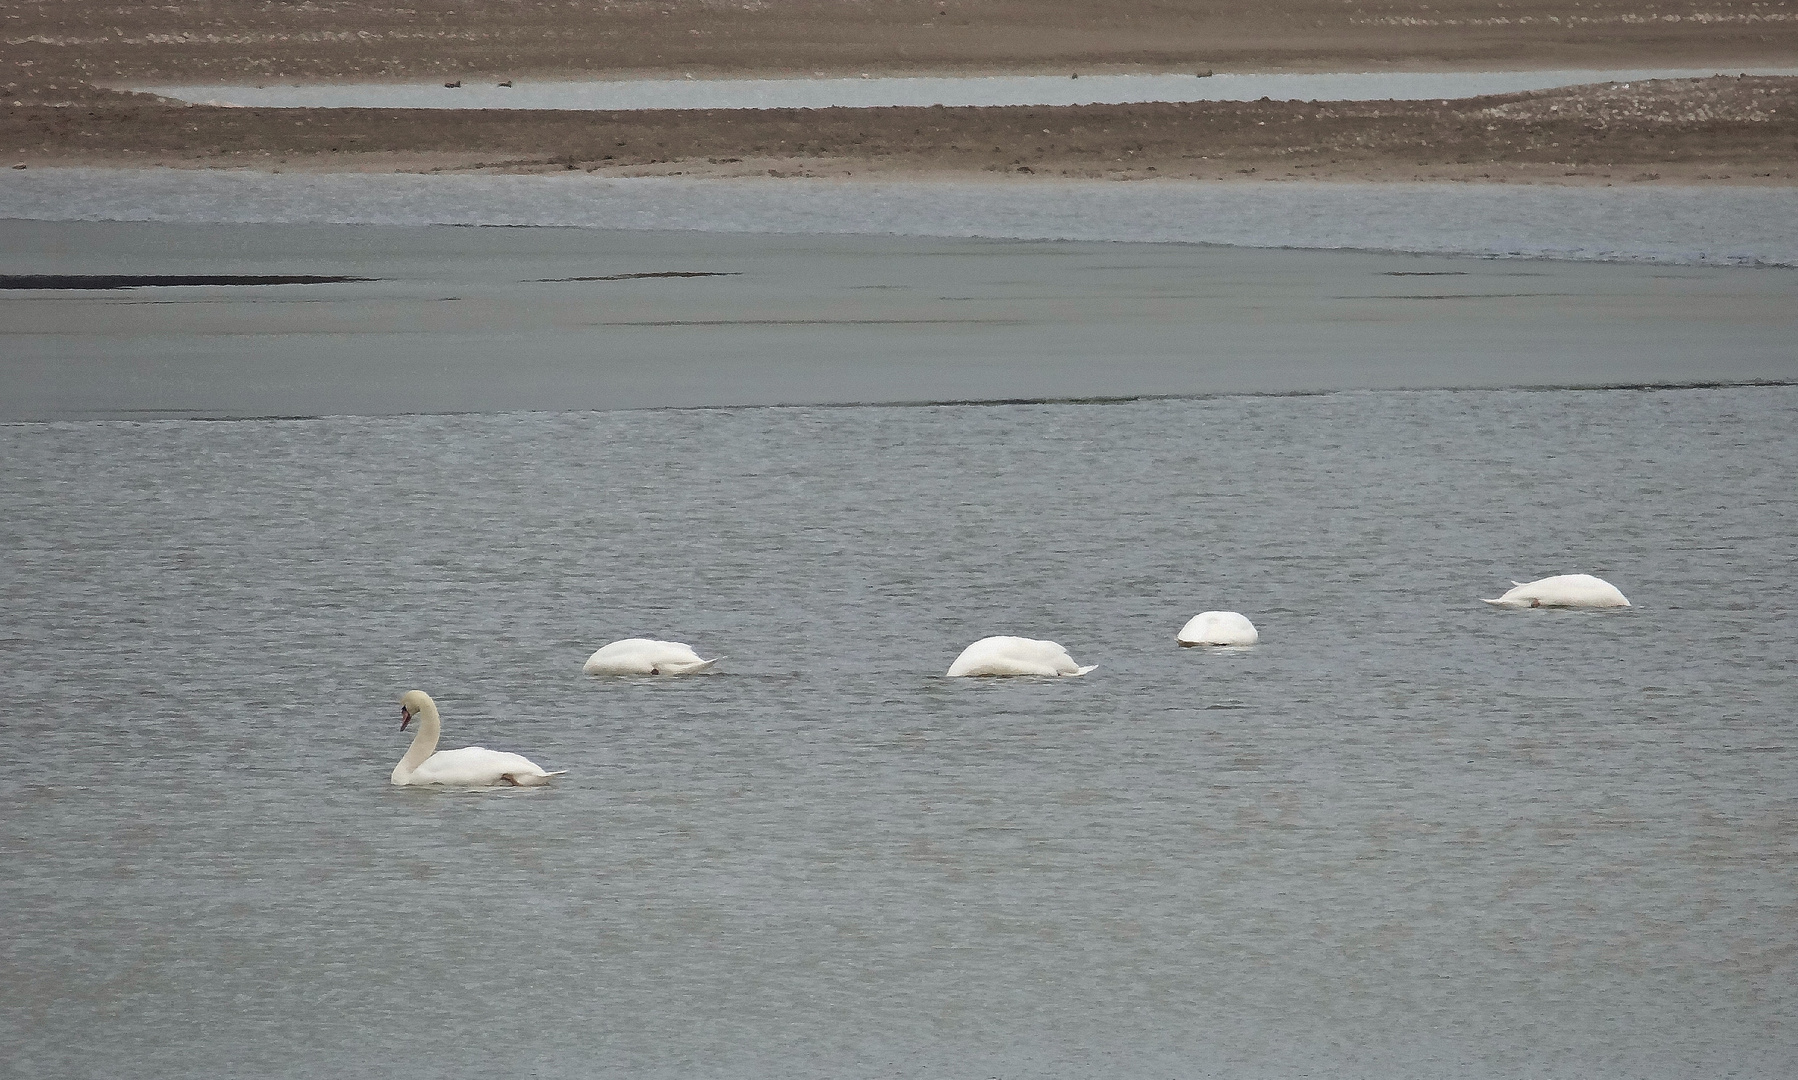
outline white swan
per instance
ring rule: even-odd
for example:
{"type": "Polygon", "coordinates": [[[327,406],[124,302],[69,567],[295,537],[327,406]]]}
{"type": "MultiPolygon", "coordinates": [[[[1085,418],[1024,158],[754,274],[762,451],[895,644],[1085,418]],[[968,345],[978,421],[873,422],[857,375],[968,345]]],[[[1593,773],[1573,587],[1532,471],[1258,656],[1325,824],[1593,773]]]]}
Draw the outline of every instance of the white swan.
{"type": "Polygon", "coordinates": [[[520,755],[474,747],[435,752],[440,734],[440,718],[434,702],[424,691],[411,690],[401,700],[402,732],[415,717],[419,720],[419,728],[407,752],[391,773],[391,784],[398,786],[444,785],[461,787],[542,786],[561,772],[547,772],[520,755]]]}
{"type": "Polygon", "coordinates": [[[1508,608],[1561,607],[1572,608],[1607,608],[1630,607],[1630,602],[1616,587],[1597,577],[1583,573],[1553,576],[1526,583],[1512,582],[1515,587],[1496,599],[1483,599],[1486,604],[1508,608]]]}
{"type": "Polygon", "coordinates": [[[1077,666],[1064,648],[1056,642],[1009,636],[992,636],[975,642],[962,651],[947,672],[947,677],[982,676],[1081,676],[1097,666],[1077,666]]]}
{"type": "Polygon", "coordinates": [[[1206,611],[1195,616],[1178,632],[1177,641],[1182,646],[1219,645],[1253,645],[1258,643],[1258,632],[1250,620],[1240,613],[1227,611],[1206,611]]]}
{"type": "Polygon", "coordinates": [[[593,653],[584,664],[583,673],[591,675],[680,675],[707,671],[723,657],[704,660],[687,644],[642,638],[631,638],[612,642],[593,653]]]}

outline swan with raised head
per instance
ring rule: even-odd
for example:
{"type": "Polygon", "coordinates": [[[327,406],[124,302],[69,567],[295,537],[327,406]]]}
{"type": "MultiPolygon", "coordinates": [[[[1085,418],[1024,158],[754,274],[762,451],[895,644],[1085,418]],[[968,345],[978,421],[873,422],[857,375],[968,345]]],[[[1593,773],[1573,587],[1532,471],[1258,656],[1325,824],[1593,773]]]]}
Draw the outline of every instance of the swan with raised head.
{"type": "Polygon", "coordinates": [[[707,671],[723,657],[704,660],[688,644],[641,638],[630,638],[609,643],[592,654],[583,665],[583,673],[591,675],[682,675],[707,671]]]}
{"type": "Polygon", "coordinates": [[[1094,669],[1095,665],[1082,667],[1075,664],[1064,647],[1055,642],[1010,636],[992,636],[975,642],[962,651],[947,672],[947,677],[984,676],[1081,676],[1094,669]]]}
{"type": "Polygon", "coordinates": [[[547,772],[521,755],[488,750],[478,746],[438,752],[436,748],[440,734],[439,713],[432,698],[421,690],[411,690],[401,700],[402,731],[416,718],[419,723],[418,730],[407,752],[392,772],[391,783],[396,786],[416,786],[437,785],[461,787],[542,786],[561,772],[547,772]]]}
{"type": "Polygon", "coordinates": [[[1482,600],[1489,605],[1508,608],[1558,607],[1563,608],[1622,608],[1631,606],[1629,600],[1612,584],[1594,576],[1582,573],[1552,576],[1527,583],[1513,582],[1514,587],[1498,598],[1482,600]]]}
{"type": "Polygon", "coordinates": [[[1229,611],[1206,611],[1195,616],[1178,632],[1177,641],[1183,647],[1207,645],[1218,646],[1254,645],[1258,643],[1258,632],[1250,620],[1240,613],[1229,611]]]}

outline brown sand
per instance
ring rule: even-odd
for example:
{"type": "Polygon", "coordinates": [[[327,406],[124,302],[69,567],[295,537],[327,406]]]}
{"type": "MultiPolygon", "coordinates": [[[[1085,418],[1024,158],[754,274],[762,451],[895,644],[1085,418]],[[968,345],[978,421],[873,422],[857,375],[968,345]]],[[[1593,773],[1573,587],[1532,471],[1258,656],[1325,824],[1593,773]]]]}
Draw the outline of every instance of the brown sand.
{"type": "Polygon", "coordinates": [[[1272,0],[1257,3],[1156,0],[317,0],[273,4],[264,0],[0,0],[9,81],[74,77],[90,81],[469,77],[646,72],[699,74],[1083,69],[1352,70],[1370,66],[1483,68],[1790,63],[1798,56],[1798,10],[1783,0],[1272,0]]]}
{"type": "Polygon", "coordinates": [[[93,91],[0,112],[0,152],[28,164],[111,164],[379,171],[475,170],[532,171],[581,169],[610,175],[793,176],[979,176],[1115,178],[1553,181],[1562,183],[1703,182],[1794,184],[1798,176],[1798,79],[1749,77],[1604,85],[1449,102],[1330,103],[1268,102],[1068,107],[599,112],[230,109],[172,105],[139,96],[93,91]]]}
{"type": "Polygon", "coordinates": [[[1053,108],[718,111],[618,113],[221,109],[175,105],[96,88],[132,82],[701,74],[841,74],[845,72],[1307,70],[1798,64],[1798,0],[1433,0],[1277,0],[1257,5],[1088,0],[572,0],[560,3],[496,0],[324,0],[294,5],[245,0],[174,0],[156,5],[1,1],[0,153],[18,163],[385,170],[574,168],[620,175],[965,175],[1241,179],[1444,179],[1497,181],[1793,183],[1798,177],[1794,79],[1740,79],[1643,83],[1440,103],[1224,103],[1053,108]]]}

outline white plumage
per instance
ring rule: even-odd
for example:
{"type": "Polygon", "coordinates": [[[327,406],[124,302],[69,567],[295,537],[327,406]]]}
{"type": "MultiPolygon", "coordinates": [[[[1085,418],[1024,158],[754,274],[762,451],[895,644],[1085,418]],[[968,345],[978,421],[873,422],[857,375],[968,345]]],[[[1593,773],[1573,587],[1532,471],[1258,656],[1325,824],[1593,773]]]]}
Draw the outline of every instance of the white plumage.
{"type": "Polygon", "coordinates": [[[402,732],[416,716],[420,725],[410,747],[391,775],[391,784],[398,786],[436,785],[461,787],[542,786],[558,773],[547,772],[521,755],[472,747],[440,752],[435,750],[440,734],[440,718],[433,700],[421,690],[413,690],[404,695],[401,702],[402,732]]]}
{"type": "Polygon", "coordinates": [[[1092,670],[1095,666],[1077,666],[1064,648],[1056,642],[1009,636],[992,636],[975,642],[963,650],[947,672],[947,677],[982,676],[1081,676],[1092,670]]]}
{"type": "Polygon", "coordinates": [[[1252,645],[1258,643],[1258,632],[1250,620],[1239,612],[1223,611],[1207,611],[1194,616],[1178,633],[1177,640],[1181,646],[1217,645],[1252,645]]]}
{"type": "Polygon", "coordinates": [[[708,670],[722,658],[702,659],[688,644],[641,638],[631,638],[612,642],[593,653],[583,665],[583,672],[590,675],[677,675],[690,674],[708,670]]]}
{"type": "Polygon", "coordinates": [[[1482,600],[1487,604],[1508,608],[1559,607],[1570,608],[1610,608],[1631,607],[1630,602],[1615,586],[1597,577],[1583,573],[1553,576],[1526,583],[1513,583],[1514,587],[1498,598],[1482,600]]]}

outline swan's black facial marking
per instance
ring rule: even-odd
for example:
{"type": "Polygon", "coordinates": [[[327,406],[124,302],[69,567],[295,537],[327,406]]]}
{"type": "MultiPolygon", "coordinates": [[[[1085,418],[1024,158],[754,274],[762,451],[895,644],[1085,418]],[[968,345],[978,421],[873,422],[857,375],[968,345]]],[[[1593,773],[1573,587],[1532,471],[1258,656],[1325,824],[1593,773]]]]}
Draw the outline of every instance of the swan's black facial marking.
{"type": "Polygon", "coordinates": [[[402,722],[400,726],[401,731],[405,731],[412,717],[411,712],[404,706],[401,707],[402,722]]]}

